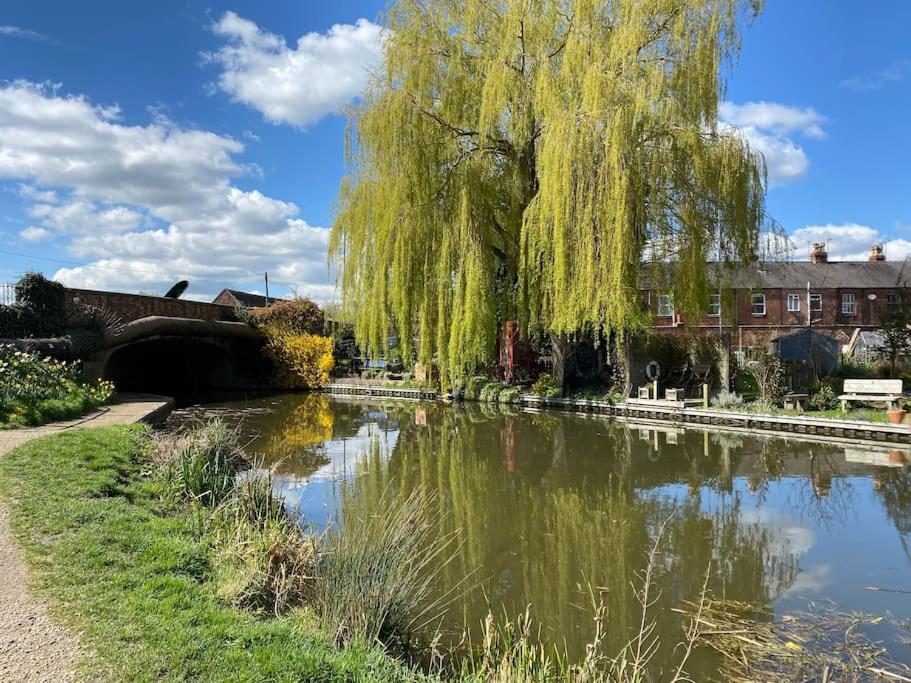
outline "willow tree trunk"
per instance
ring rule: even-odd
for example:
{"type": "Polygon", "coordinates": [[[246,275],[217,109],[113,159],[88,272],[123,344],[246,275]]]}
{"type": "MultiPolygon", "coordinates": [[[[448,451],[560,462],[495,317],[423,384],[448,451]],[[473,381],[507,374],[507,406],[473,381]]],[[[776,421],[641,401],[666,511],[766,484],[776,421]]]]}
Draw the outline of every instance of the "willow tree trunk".
{"type": "Polygon", "coordinates": [[[567,360],[570,350],[570,342],[566,339],[564,335],[550,334],[551,345],[552,373],[555,381],[559,384],[561,391],[561,395],[565,393],[566,387],[567,360]]]}

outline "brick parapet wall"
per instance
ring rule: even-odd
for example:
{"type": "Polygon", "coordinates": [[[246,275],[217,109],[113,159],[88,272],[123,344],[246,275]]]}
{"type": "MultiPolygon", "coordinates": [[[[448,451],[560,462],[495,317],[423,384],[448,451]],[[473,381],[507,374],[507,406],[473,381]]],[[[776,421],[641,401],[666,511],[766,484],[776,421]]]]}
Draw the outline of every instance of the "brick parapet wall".
{"type": "Polygon", "coordinates": [[[117,314],[125,323],[151,316],[160,316],[208,320],[233,320],[233,307],[221,304],[207,303],[181,299],[172,299],[156,296],[67,288],[65,294],[68,313],[81,305],[88,305],[117,314]]]}

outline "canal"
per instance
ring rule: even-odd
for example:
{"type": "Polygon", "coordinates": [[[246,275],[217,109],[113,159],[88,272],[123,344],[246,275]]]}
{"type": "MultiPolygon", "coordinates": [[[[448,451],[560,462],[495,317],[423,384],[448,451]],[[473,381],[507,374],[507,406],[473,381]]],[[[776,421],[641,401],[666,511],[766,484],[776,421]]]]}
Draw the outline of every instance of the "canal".
{"type": "MultiPolygon", "coordinates": [[[[309,525],[344,524],[345,514],[383,514],[389,495],[405,497],[418,486],[435,493],[441,502],[439,532],[458,534],[458,549],[441,574],[441,592],[470,580],[449,610],[444,628],[456,635],[467,625],[477,633],[487,613],[518,615],[528,608],[541,627],[542,638],[580,658],[592,636],[593,610],[587,587],[602,588],[608,616],[607,652],[617,652],[638,629],[640,614],[633,585],[660,528],[664,528],[653,570],[656,630],[662,644],[657,659],[669,663],[681,635],[680,615],[672,610],[698,598],[705,580],[713,596],[738,603],[756,621],[822,608],[890,615],[899,621],[911,619],[911,473],[906,452],[870,446],[848,446],[644,424],[558,413],[506,411],[482,406],[343,399],[308,393],[183,408],[172,415],[170,426],[184,426],[217,414],[237,426],[249,442],[248,449],[272,468],[288,506],[309,525]]],[[[910,632],[888,620],[867,629],[900,662],[911,662],[910,632]]],[[[689,670],[696,680],[707,680],[718,667],[718,656],[706,648],[697,651],[689,670]]]]}

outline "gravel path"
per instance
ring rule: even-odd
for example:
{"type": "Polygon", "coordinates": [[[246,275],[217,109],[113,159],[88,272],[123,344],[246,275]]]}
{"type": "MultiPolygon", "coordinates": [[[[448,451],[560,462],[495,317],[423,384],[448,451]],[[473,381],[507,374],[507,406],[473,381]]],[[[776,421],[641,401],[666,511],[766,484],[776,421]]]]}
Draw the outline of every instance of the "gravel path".
{"type": "MultiPolygon", "coordinates": [[[[76,680],[76,662],[85,659],[86,655],[80,646],[78,636],[63,629],[50,618],[45,604],[29,593],[26,562],[10,531],[8,513],[0,502],[0,681],[5,683],[22,682],[67,682],[76,680]]],[[[135,395],[123,397],[120,403],[102,409],[80,419],[33,428],[0,432],[0,456],[31,439],[75,428],[103,426],[143,421],[154,422],[167,415],[173,406],[173,401],[159,397],[135,395]]]]}

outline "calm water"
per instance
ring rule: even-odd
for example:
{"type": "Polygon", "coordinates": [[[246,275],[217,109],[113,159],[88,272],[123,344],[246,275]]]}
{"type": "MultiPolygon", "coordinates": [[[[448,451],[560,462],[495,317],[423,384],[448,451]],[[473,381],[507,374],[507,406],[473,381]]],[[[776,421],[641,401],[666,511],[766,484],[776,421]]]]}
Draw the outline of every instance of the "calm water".
{"type": "MultiPolygon", "coordinates": [[[[458,532],[461,543],[455,562],[448,566],[442,581],[453,586],[473,571],[476,587],[452,608],[448,624],[454,631],[481,623],[490,606],[516,616],[528,606],[543,626],[543,637],[579,656],[592,634],[592,612],[583,586],[606,587],[610,623],[607,652],[618,650],[638,626],[639,614],[630,582],[645,565],[645,554],[667,519],[654,576],[661,595],[654,612],[665,647],[661,659],[680,638],[680,619],[669,609],[698,596],[708,569],[712,594],[756,605],[755,618],[767,619],[807,607],[809,601],[834,601],[841,611],[891,612],[900,619],[911,619],[911,593],[871,591],[868,586],[911,592],[911,468],[905,464],[911,457],[899,451],[755,437],[731,432],[690,430],[552,413],[505,413],[474,404],[466,406],[333,399],[320,395],[294,395],[180,410],[172,420],[184,424],[214,413],[239,424],[250,439],[249,448],[275,467],[278,483],[288,503],[310,524],[342,523],[347,509],[384,511],[384,490],[403,497],[419,485],[438,493],[444,509],[440,522],[441,532],[458,532]]],[[[883,640],[898,661],[911,662],[906,632],[884,627],[870,635],[883,640]]],[[[709,652],[700,652],[690,668],[704,680],[717,664],[709,652]]]]}

